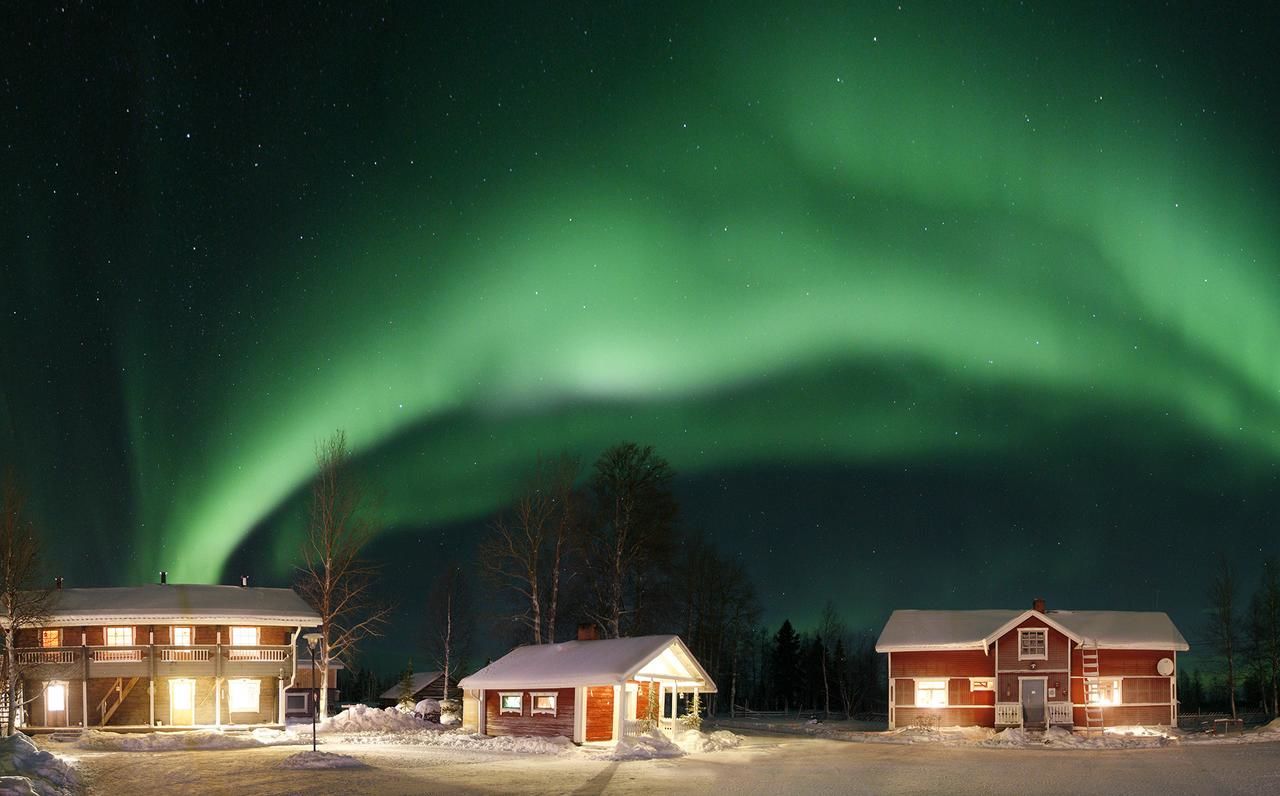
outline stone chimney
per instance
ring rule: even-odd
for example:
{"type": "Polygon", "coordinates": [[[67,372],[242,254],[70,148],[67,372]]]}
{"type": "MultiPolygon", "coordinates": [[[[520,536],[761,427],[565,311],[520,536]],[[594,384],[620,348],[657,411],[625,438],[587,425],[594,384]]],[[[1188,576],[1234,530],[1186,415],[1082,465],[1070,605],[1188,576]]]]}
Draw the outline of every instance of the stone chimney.
{"type": "Polygon", "coordinates": [[[1033,610],[1039,613],[1043,614],[1046,610],[1045,600],[1042,598],[1033,598],[1033,610]]]}
{"type": "Polygon", "coordinates": [[[159,571],[159,584],[163,585],[167,584],[167,571],[159,571]]]}
{"type": "Polygon", "coordinates": [[[577,640],[584,641],[599,640],[599,634],[597,626],[593,623],[581,623],[578,625],[577,640]]]}

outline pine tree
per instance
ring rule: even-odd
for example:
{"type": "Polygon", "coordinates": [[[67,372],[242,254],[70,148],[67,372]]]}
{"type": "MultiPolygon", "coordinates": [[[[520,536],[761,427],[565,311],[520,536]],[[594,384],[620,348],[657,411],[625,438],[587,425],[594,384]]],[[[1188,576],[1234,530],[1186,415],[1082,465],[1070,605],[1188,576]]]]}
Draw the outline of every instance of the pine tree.
{"type": "Polygon", "coordinates": [[[413,710],[414,702],[413,676],[414,672],[411,658],[401,677],[399,685],[399,697],[398,706],[404,709],[413,710]]]}
{"type": "Polygon", "coordinates": [[[798,690],[798,678],[800,670],[800,639],[789,620],[784,621],[774,638],[771,673],[774,686],[773,690],[776,698],[782,702],[784,711],[789,710],[796,697],[798,690]]]}
{"type": "Polygon", "coordinates": [[[695,730],[699,730],[702,723],[702,719],[701,712],[702,708],[700,695],[696,691],[688,702],[686,712],[681,718],[681,723],[686,727],[695,730]]]}

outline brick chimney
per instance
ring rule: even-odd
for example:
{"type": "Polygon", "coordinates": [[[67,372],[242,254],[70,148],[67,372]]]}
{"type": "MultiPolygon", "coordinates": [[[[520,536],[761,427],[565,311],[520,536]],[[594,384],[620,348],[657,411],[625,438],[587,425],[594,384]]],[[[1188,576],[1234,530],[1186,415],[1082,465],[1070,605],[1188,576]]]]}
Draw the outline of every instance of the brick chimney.
{"type": "Polygon", "coordinates": [[[1033,598],[1033,610],[1039,613],[1043,614],[1046,610],[1045,600],[1042,598],[1033,598]]]}
{"type": "Polygon", "coordinates": [[[167,584],[167,571],[159,571],[159,584],[163,585],[167,584]]]}
{"type": "Polygon", "coordinates": [[[579,623],[577,633],[577,640],[584,641],[599,640],[598,627],[593,623],[579,623]]]}

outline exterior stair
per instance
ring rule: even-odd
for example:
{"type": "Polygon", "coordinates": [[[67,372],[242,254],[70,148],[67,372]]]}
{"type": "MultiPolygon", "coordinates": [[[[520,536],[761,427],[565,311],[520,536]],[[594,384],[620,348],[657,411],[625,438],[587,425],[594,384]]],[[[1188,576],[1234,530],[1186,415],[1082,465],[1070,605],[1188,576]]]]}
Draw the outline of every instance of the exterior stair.
{"type": "Polygon", "coordinates": [[[1082,674],[1084,681],[1086,731],[1090,733],[1102,732],[1104,724],[1104,720],[1102,706],[1095,701],[1098,694],[1100,670],[1099,661],[1099,651],[1096,640],[1091,641],[1086,639],[1081,645],[1082,663],[1082,674]]]}
{"type": "Polygon", "coordinates": [[[127,684],[123,684],[123,678],[119,676],[99,705],[100,727],[105,726],[110,719],[122,704],[139,680],[139,677],[131,677],[127,684]],[[113,696],[117,697],[113,704],[108,705],[113,696]]]}

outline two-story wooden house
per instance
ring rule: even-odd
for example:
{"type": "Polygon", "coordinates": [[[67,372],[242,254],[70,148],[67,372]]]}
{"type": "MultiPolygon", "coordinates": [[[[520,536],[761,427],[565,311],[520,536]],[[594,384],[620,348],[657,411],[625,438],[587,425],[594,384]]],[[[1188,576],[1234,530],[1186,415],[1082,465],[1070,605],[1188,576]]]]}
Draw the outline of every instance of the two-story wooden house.
{"type": "Polygon", "coordinates": [[[22,727],[180,726],[284,723],[286,704],[285,691],[294,681],[297,669],[296,641],[300,633],[319,624],[320,616],[291,589],[238,586],[166,584],[162,575],[161,584],[118,588],[59,588],[53,592],[49,616],[40,628],[19,628],[15,639],[21,684],[22,727]]]}
{"type": "Polygon", "coordinates": [[[1043,600],[1036,599],[1031,610],[920,611],[900,610],[893,612],[877,642],[876,651],[888,654],[889,728],[917,725],[1092,729],[1122,725],[1175,725],[1177,721],[1176,669],[1177,653],[1190,649],[1185,639],[1164,612],[1092,611],[1046,611],[1043,600]]]}

